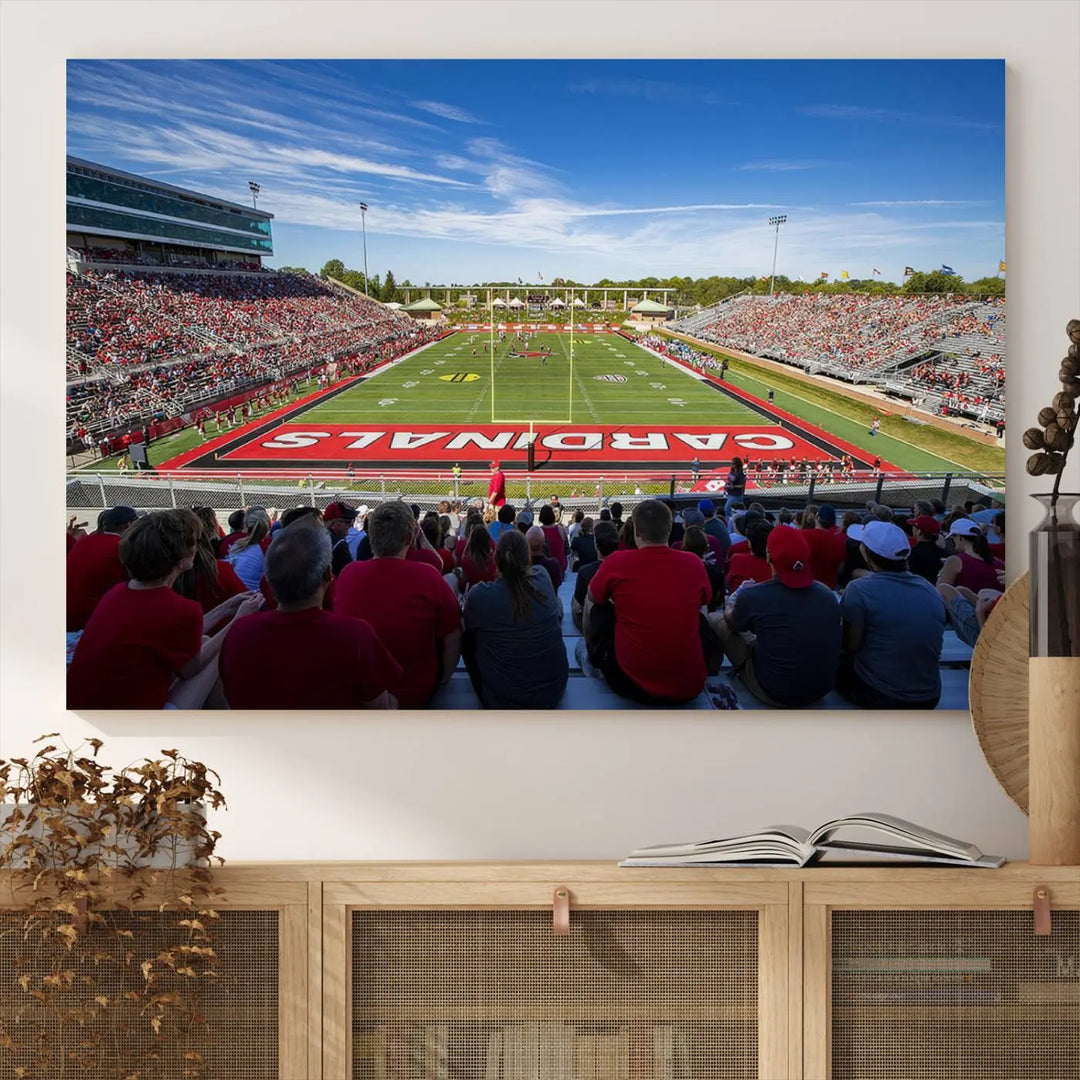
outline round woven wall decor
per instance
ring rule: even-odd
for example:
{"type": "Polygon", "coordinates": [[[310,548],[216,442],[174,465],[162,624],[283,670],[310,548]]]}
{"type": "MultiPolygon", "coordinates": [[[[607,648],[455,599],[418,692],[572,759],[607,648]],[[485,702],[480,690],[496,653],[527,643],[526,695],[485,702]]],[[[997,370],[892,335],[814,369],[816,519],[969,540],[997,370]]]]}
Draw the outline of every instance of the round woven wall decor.
{"type": "Polygon", "coordinates": [[[1029,576],[1026,572],[1009,587],[985,624],[974,649],[971,665],[969,696],[973,727],[989,767],[1007,794],[1026,815],[1028,810],[1028,710],[1029,612],[1029,576]]]}

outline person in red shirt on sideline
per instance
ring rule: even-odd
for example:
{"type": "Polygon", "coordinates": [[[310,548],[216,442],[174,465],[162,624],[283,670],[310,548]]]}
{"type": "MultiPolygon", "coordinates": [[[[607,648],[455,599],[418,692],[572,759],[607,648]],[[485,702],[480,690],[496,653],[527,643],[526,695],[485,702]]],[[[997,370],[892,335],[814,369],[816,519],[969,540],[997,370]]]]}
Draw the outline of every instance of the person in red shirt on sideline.
{"type": "Polygon", "coordinates": [[[147,515],[133,524],[121,540],[119,554],[131,580],[113,587],[98,604],[77,645],[68,672],[68,707],[72,709],[201,709],[208,701],[217,706],[224,705],[218,685],[217,657],[229,629],[243,616],[262,607],[262,595],[245,593],[234,596],[204,615],[198,603],[179,596],[172,587],[178,576],[193,565],[200,522],[190,510],[168,510],[147,515]],[[226,618],[229,624],[214,637],[205,638],[205,632],[226,618]]]}
{"type": "Polygon", "coordinates": [[[349,564],[337,579],[334,612],[366,620],[403,670],[403,676],[390,688],[402,708],[425,708],[439,685],[450,680],[461,654],[461,611],[456,595],[435,567],[408,559],[409,549],[414,545],[419,527],[407,503],[392,500],[375,508],[368,517],[368,531],[374,558],[349,564]]]}
{"type": "Polygon", "coordinates": [[[114,586],[127,581],[128,575],[120,559],[119,548],[121,539],[138,516],[133,507],[121,505],[106,510],[100,520],[99,531],[81,537],[70,550],[66,560],[66,604],[67,608],[66,629],[70,632],[83,630],[101,598],[114,586]]]}
{"type": "Polygon", "coordinates": [[[490,465],[491,473],[489,484],[488,501],[496,510],[506,502],[505,488],[506,482],[505,474],[501,470],[499,461],[492,461],[490,465]]]}
{"type": "Polygon", "coordinates": [[[701,692],[707,675],[703,649],[701,608],[709,603],[713,591],[702,560],[691,553],[676,551],[668,546],[673,515],[661,501],[650,499],[639,502],[632,512],[635,548],[616,552],[604,559],[589,585],[584,614],[584,625],[590,662],[600,668],[615,692],[643,704],[670,704],[688,702],[701,692]]]}
{"type": "Polygon", "coordinates": [[[393,709],[398,705],[388,688],[400,680],[402,671],[365,620],[324,611],[324,596],[333,579],[331,536],[315,515],[301,516],[281,530],[268,551],[265,570],[276,601],[276,610],[259,612],[232,629],[218,660],[224,695],[233,709],[393,709]]]}
{"type": "Polygon", "coordinates": [[[834,508],[828,505],[824,505],[818,508],[815,527],[805,528],[800,531],[810,550],[810,565],[814,579],[832,590],[837,589],[838,570],[846,560],[846,537],[835,526],[836,517],[834,508]]]}

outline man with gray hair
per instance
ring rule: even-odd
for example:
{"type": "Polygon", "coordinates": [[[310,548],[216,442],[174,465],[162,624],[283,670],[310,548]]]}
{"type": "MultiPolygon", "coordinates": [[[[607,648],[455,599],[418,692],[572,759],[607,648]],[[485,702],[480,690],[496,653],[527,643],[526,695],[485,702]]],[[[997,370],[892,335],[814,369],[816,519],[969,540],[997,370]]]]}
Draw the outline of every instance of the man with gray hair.
{"type": "Polygon", "coordinates": [[[366,622],[323,610],[323,597],[331,581],[332,544],[330,534],[316,517],[308,514],[282,529],[266,554],[265,571],[278,607],[238,621],[230,630],[219,659],[224,694],[232,709],[390,709],[398,706],[389,688],[401,678],[402,670],[366,622]],[[233,631],[242,628],[243,632],[233,637],[233,631]]]}
{"type": "Polygon", "coordinates": [[[374,558],[348,564],[337,579],[334,601],[335,613],[367,620],[404,672],[392,689],[402,708],[425,708],[440,684],[449,681],[461,655],[461,611],[457,597],[435,566],[409,558],[409,552],[422,533],[410,507],[399,499],[378,505],[368,516],[368,534],[374,558]]]}

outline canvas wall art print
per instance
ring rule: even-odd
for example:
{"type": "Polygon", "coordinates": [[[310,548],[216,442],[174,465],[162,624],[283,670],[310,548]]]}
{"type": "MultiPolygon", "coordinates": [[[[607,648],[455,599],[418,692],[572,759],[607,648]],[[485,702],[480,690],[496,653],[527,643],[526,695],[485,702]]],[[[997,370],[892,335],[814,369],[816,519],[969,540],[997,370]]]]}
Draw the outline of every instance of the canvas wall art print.
{"type": "Polygon", "coordinates": [[[991,60],[352,60],[70,60],[66,194],[67,702],[73,711],[232,708],[241,710],[482,709],[965,709],[972,646],[1004,587],[1005,225],[1004,61],[991,60]]]}

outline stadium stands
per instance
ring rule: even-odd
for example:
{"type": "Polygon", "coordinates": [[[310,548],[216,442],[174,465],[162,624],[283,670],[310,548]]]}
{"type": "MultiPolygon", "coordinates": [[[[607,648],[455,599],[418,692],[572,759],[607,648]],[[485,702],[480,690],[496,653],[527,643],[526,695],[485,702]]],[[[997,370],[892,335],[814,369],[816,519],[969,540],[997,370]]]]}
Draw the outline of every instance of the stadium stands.
{"type": "Polygon", "coordinates": [[[155,271],[87,271],[67,275],[67,418],[69,438],[92,438],[152,419],[177,416],[245,387],[269,384],[330,360],[394,357],[431,339],[436,332],[365,297],[341,296],[308,274],[173,272],[160,268],[155,271]]]}
{"type": "MultiPolygon", "coordinates": [[[[695,335],[707,341],[796,365],[829,372],[853,380],[886,369],[919,354],[946,336],[946,322],[979,306],[966,297],[920,296],[878,297],[860,294],[830,295],[781,294],[771,298],[746,295],[722,306],[713,320],[703,326],[695,335]]],[[[671,328],[682,329],[678,322],[671,328]]]]}
{"type": "Polygon", "coordinates": [[[1004,420],[1005,301],[984,302],[961,296],[780,295],[770,298],[744,293],[669,325],[671,329],[722,347],[797,366],[811,374],[823,374],[849,382],[875,384],[891,395],[908,399],[925,411],[963,417],[991,424],[1004,420]]]}

